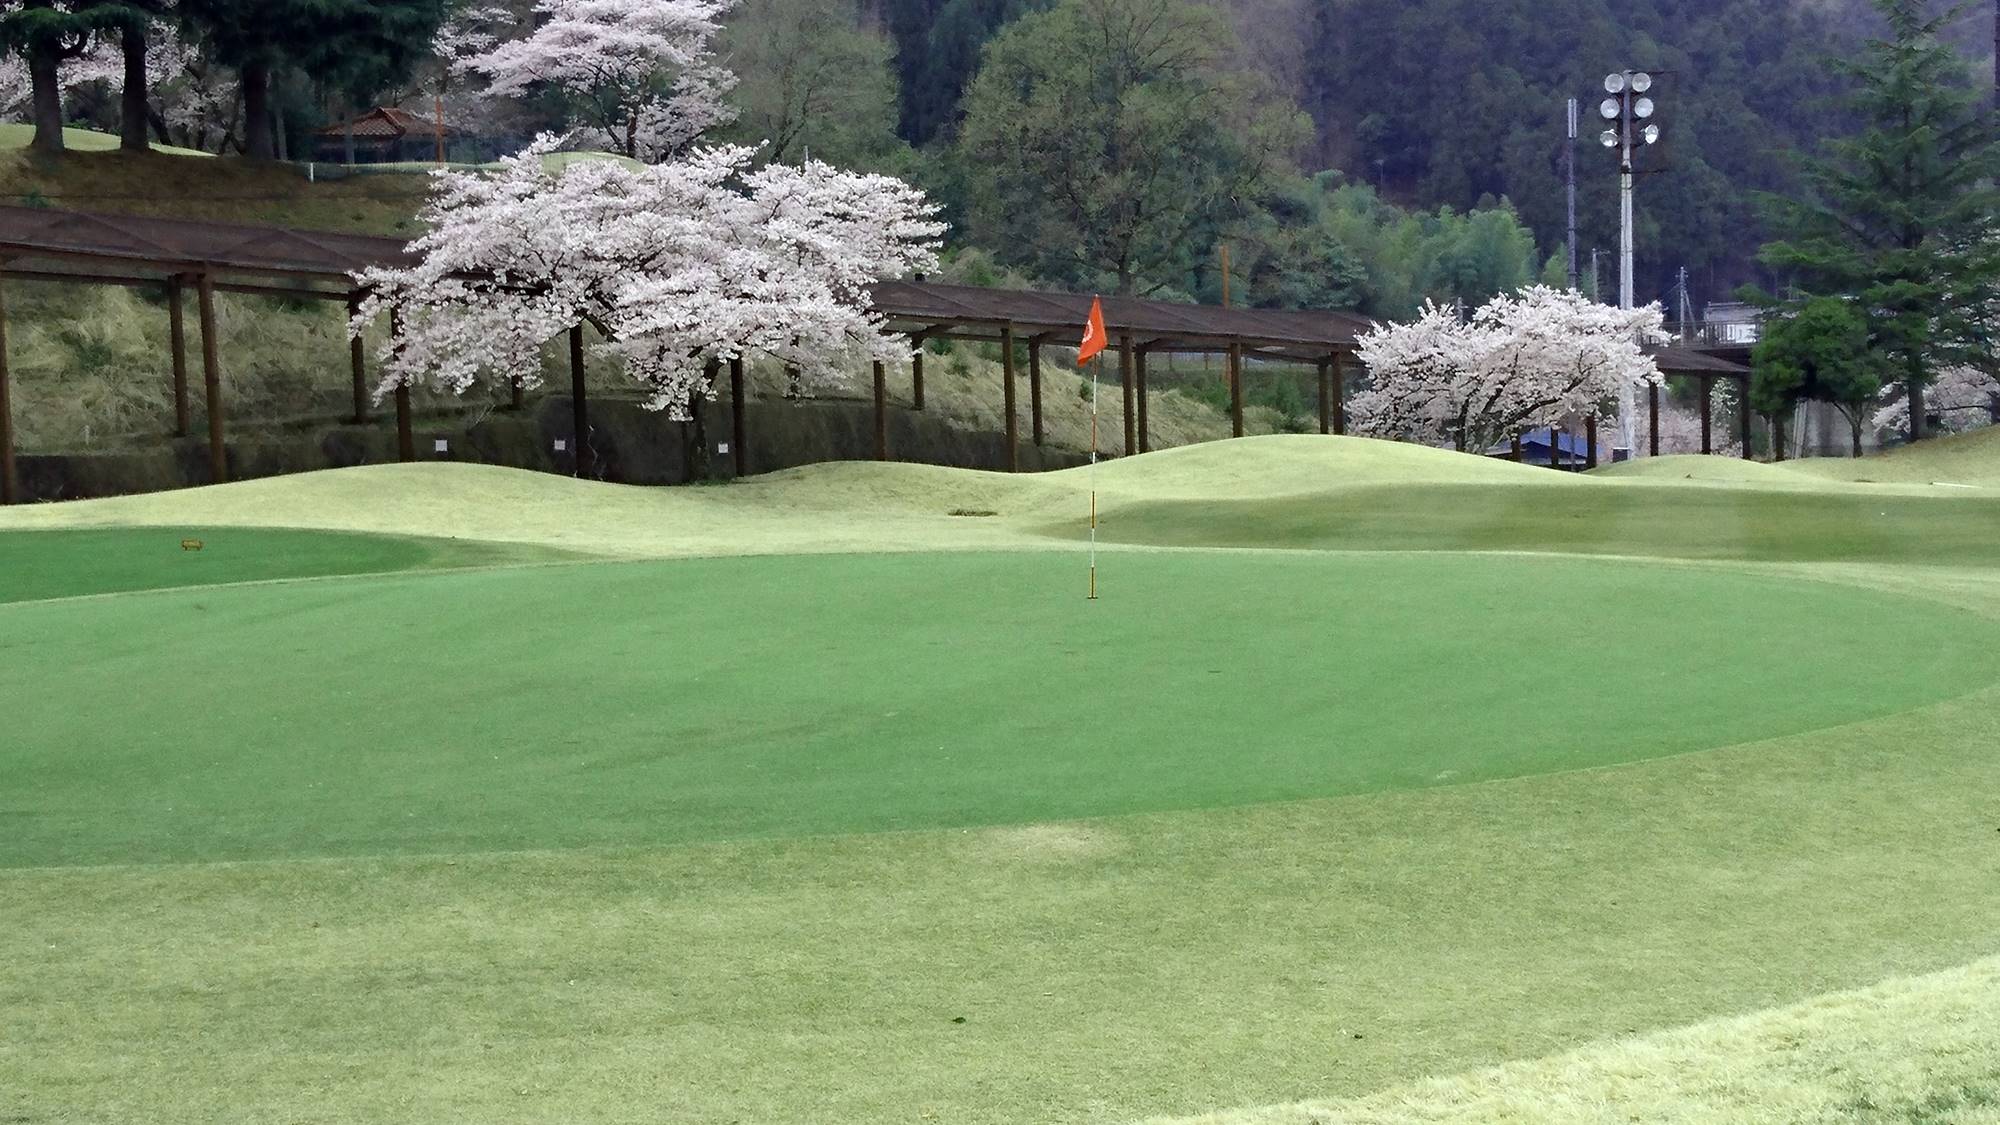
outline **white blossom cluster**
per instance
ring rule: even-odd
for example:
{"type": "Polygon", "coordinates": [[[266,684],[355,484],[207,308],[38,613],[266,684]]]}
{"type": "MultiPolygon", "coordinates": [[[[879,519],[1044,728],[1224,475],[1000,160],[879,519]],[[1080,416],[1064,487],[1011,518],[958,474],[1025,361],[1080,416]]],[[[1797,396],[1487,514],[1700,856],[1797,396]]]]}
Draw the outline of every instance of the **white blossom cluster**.
{"type": "Polygon", "coordinates": [[[885,334],[868,301],[868,284],[934,267],[942,225],[922,192],[894,178],[843,172],[821,163],[753,167],[754,148],[702,147],[666,164],[634,166],[612,161],[579,161],[552,173],[543,160],[556,141],[546,136],[493,173],[443,172],[423,217],[430,232],[412,244],[423,260],[409,268],[372,270],[357,276],[370,293],[351,328],[357,335],[380,314],[393,309],[399,329],[385,344],[378,396],[404,384],[424,383],[461,392],[484,379],[538,384],[542,344],[582,322],[598,329],[597,355],[615,360],[648,391],[648,406],[685,418],[695,397],[714,397],[707,364],[761,353],[823,385],[860,363],[908,358],[908,342],[885,334]]]}
{"type": "MultiPolygon", "coordinates": [[[[1925,412],[1936,419],[1938,427],[1947,432],[1960,432],[1992,424],[1994,399],[2000,395],[2000,381],[1984,371],[1968,366],[1956,366],[1942,370],[1924,390],[1925,412]]],[[[1873,415],[1872,424],[1879,431],[1908,436],[1910,420],[1910,409],[1905,384],[1899,381],[1884,386],[1882,407],[1873,415]]]]}
{"type": "MultiPolygon", "coordinates": [[[[94,83],[107,83],[116,88],[124,81],[124,56],[117,34],[94,35],[86,52],[63,63],[59,76],[65,94],[94,83]]],[[[180,39],[170,24],[156,21],[149,26],[146,70],[149,87],[156,91],[183,76],[192,60],[193,50],[180,39]]],[[[26,59],[15,51],[0,52],[0,116],[10,120],[23,119],[32,100],[32,84],[26,59]]]]}
{"type": "MultiPolygon", "coordinates": [[[[710,130],[734,119],[735,111],[723,100],[737,80],[714,59],[714,39],[721,29],[720,19],[735,0],[539,0],[535,8],[536,25],[528,35],[453,58],[458,68],[485,75],[490,97],[518,96],[539,85],[555,87],[575,97],[617,152],[651,162],[668,159],[682,152],[710,130]]],[[[463,42],[447,41],[452,50],[463,50],[463,42]]]]}
{"type": "Polygon", "coordinates": [[[1659,306],[1627,311],[1594,302],[1572,291],[1536,286],[1515,295],[1498,295],[1465,320],[1452,308],[1429,304],[1414,322],[1377,326],[1360,340],[1358,352],[1371,373],[1372,385],[1352,400],[1349,413],[1363,433],[1424,442],[1449,442],[1461,450],[1483,450],[1523,431],[1562,423],[1577,415],[1602,414],[1626,385],[1642,386],[1662,379],[1655,362],[1641,349],[1641,341],[1662,338],[1659,306]]]}

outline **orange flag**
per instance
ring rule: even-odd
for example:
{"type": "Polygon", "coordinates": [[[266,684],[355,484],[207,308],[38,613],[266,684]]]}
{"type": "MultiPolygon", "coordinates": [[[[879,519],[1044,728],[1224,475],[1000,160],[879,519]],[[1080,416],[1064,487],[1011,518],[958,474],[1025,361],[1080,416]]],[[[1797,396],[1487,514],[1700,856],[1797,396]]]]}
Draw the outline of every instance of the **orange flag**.
{"type": "Polygon", "coordinates": [[[1104,321],[1100,298],[1094,297],[1085,329],[1085,333],[1078,352],[1078,363],[1080,367],[1105,349],[1108,343],[1108,338],[1104,321]]]}

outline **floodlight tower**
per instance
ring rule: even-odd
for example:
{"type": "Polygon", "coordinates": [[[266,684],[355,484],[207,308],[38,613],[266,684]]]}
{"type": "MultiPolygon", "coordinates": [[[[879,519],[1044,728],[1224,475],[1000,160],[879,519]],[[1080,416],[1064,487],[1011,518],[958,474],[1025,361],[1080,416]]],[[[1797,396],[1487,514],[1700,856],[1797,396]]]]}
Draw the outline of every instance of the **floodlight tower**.
{"type": "MultiPolygon", "coordinates": [[[[1650,120],[1657,110],[1654,101],[1647,94],[1654,82],[1649,73],[1626,70],[1608,75],[1604,81],[1606,96],[1598,110],[1610,126],[1600,135],[1603,146],[1620,151],[1620,309],[1634,308],[1634,145],[1650,146],[1658,142],[1662,131],[1650,120]]],[[[1633,427],[1635,404],[1631,387],[1621,388],[1618,447],[1628,458],[1634,446],[1633,427]]]]}

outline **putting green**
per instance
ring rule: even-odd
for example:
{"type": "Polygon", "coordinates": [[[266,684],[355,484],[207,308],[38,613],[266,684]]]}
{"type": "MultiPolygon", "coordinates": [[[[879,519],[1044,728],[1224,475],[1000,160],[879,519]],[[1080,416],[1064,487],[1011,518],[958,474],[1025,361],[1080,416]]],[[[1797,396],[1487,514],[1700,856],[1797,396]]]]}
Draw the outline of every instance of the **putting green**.
{"type": "Polygon", "coordinates": [[[584,565],[229,587],[0,607],[0,697],[8,701],[0,866],[547,848],[1011,823],[1401,789],[1610,764],[1848,723],[1959,695],[2000,679],[1996,626],[1930,603],[1836,585],[1615,561],[1414,555],[1132,553],[1110,560],[1102,602],[1082,602],[1078,558],[1026,553],[775,557],[584,565]]]}

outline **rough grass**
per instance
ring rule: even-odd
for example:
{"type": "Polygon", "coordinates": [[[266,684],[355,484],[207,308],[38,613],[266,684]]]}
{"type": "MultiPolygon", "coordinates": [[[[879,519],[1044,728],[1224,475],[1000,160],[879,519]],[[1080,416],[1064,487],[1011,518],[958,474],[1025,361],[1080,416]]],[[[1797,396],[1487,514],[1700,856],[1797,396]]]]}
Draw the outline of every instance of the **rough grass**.
{"type": "Polygon", "coordinates": [[[1809,1002],[1422,1083],[1341,1102],[1314,1102],[1182,1119],[1174,1125],[1583,1125],[1611,1120],[1635,1120],[1668,1125],[1858,1125],[1881,1122],[1911,1125],[1990,1125],[2000,1121],[2000,958],[1989,958],[1958,968],[1815,998],[1809,1002]]]}
{"type": "MultiPolygon", "coordinates": [[[[11,846],[92,862],[0,870],[0,1075],[0,1116],[95,1121],[1108,1121],[1384,1095],[1392,1110],[1427,1097],[1414,1083],[1770,1009],[1993,955],[2000,686],[1941,700],[1981,673],[2000,608],[2000,570],[1967,549],[1956,566],[1827,558],[1849,529],[1790,503],[1732,520],[1746,486],[1581,479],[1375,442],[1262,437],[1104,466],[1108,529],[1148,504],[1370,496],[1381,526],[1437,506],[1475,539],[1493,511],[1431,503],[1440,486],[1584,512],[1543,546],[1611,552],[1706,536],[1720,556],[1697,565],[1449,554],[1122,550],[1105,565],[1115,629],[1057,648],[1079,613],[1077,555],[1020,555],[1084,498],[1088,473],[1011,477],[904,466],[830,465],[718,488],[641,491],[465,466],[399,466],[0,513],[0,527],[322,526],[589,548],[625,556],[953,547],[966,556],[641,562],[221,588],[0,607],[0,681],[14,738],[35,719],[34,800],[0,786],[11,846]],[[797,730],[830,739],[811,761],[743,758],[742,824],[786,808],[870,828],[889,809],[947,811],[925,827],[662,844],[703,801],[687,783],[649,792],[635,778],[700,776],[680,748],[789,701],[797,730]],[[1312,759],[1296,743],[1365,730],[1372,744],[1430,722],[1439,727],[1375,764],[1436,767],[1429,786],[1281,801],[1253,788],[1312,759]],[[1598,767],[1453,785],[1439,752],[1479,763],[1597,759],[1598,767]],[[1758,722],[1798,705],[1812,729],[1723,746],[1749,698],[1758,722]],[[1712,749],[1631,762],[1631,746],[1706,725],[1712,749]],[[1471,700],[1479,683],[1539,685],[1529,707],[1471,700]],[[1146,590],[1149,633],[1131,631],[1122,591],[1146,590]],[[1209,806],[1106,804],[1147,788],[1209,806]],[[1589,505],[1694,496],[1614,518],[1589,505]],[[1047,563],[1046,604],[1008,577],[1047,563]],[[954,736],[933,746],[895,740],[921,723],[954,736]],[[88,670],[55,701],[36,701],[68,669],[88,670]],[[1403,490],[1365,483],[1379,472],[1429,480],[1403,490]],[[749,594],[715,576],[766,574],[749,594]],[[1065,710],[1036,730],[1044,696],[1065,710]]],[[[1700,1119],[1873,1121],[1981,1121],[1995,1037],[1940,1006],[1893,1010],[1844,1037],[1828,1022],[1797,1052],[1715,1043],[1681,1069],[1611,1073],[1639,1117],[1700,1119]]],[[[1596,1120],[1589,1065],[1557,1062],[1493,1097],[1521,1106],[1546,1079],[1548,1119],[1596,1120]]],[[[1825,482],[1801,496],[1933,498],[1962,490],[1825,482]]],[[[1983,502],[1921,508],[1953,540],[1981,534],[1983,502]]]]}

